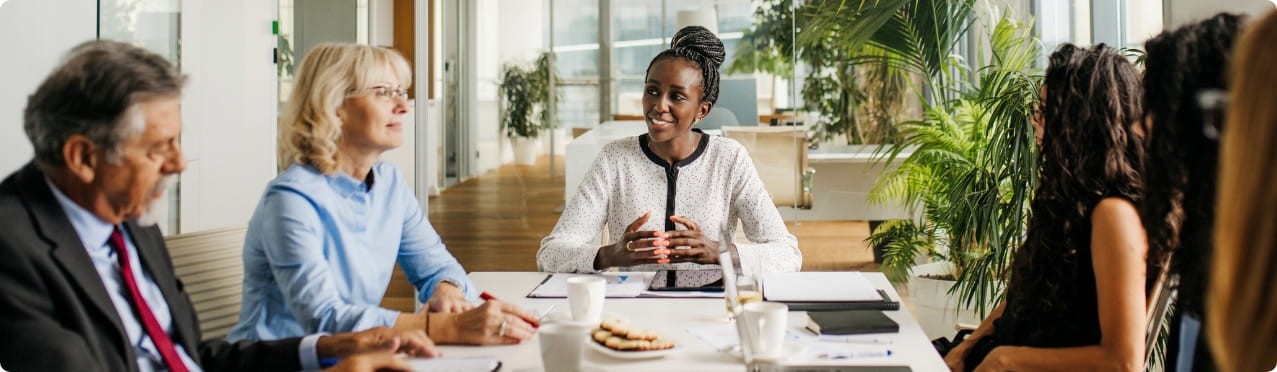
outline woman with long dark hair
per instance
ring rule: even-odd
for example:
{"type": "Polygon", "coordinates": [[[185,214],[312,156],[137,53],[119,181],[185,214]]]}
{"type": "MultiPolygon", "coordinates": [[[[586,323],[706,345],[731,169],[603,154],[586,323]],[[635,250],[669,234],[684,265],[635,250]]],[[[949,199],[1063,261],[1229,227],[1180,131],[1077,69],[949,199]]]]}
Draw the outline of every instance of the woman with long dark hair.
{"type": "Polygon", "coordinates": [[[1042,101],[1034,119],[1040,150],[1038,165],[1039,188],[1032,203],[1027,239],[1014,258],[1006,302],[996,308],[974,333],[945,357],[951,370],[1002,371],[1070,371],[1105,369],[1134,370],[1142,368],[1144,319],[1148,284],[1146,256],[1160,255],[1148,250],[1137,207],[1141,197],[1141,138],[1132,126],[1141,115],[1139,75],[1125,58],[1103,44],[1087,49],[1065,44],[1050,56],[1042,91],[1042,101]]]}
{"type": "Polygon", "coordinates": [[[1212,136],[1222,130],[1221,116],[1208,114],[1199,100],[1209,90],[1221,91],[1227,88],[1226,71],[1233,44],[1240,34],[1244,17],[1232,14],[1219,14],[1209,19],[1164,32],[1147,41],[1144,78],[1144,124],[1148,139],[1146,149],[1148,162],[1144,170],[1145,197],[1141,205],[1141,213],[1151,249],[1160,252],[1171,252],[1169,272],[1179,274],[1179,288],[1167,346],[1167,371],[1208,371],[1216,370],[1202,333],[1203,301],[1211,249],[1215,206],[1216,169],[1219,147],[1217,139],[1212,136]]]}

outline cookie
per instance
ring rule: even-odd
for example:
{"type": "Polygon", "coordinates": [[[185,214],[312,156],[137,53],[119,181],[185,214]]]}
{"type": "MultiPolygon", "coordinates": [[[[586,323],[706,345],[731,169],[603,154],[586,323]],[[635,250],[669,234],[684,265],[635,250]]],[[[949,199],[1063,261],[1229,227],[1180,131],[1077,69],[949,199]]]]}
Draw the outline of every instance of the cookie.
{"type": "Polygon", "coordinates": [[[630,340],[642,340],[649,341],[657,339],[659,336],[656,332],[649,330],[634,328],[629,330],[625,337],[630,340]]]}
{"type": "Polygon", "coordinates": [[[601,343],[606,342],[606,340],[612,336],[612,333],[609,331],[601,329],[597,329],[593,332],[592,336],[594,340],[601,343]]]}
{"type": "Polygon", "coordinates": [[[660,338],[650,341],[652,348],[651,350],[661,350],[670,349],[675,346],[673,342],[669,340],[665,339],[658,339],[660,338]]]}
{"type": "Polygon", "coordinates": [[[617,350],[626,351],[643,351],[648,350],[652,347],[649,341],[637,340],[626,340],[618,345],[617,350]]]}
{"type": "Polygon", "coordinates": [[[604,341],[605,346],[614,349],[620,350],[622,343],[628,341],[620,337],[612,336],[604,341]]]}
{"type": "Polygon", "coordinates": [[[601,329],[610,331],[615,332],[615,329],[619,327],[628,327],[629,324],[627,320],[619,318],[608,318],[610,319],[603,320],[600,325],[601,329]]]}
{"type": "Polygon", "coordinates": [[[614,324],[610,330],[613,334],[613,335],[625,338],[628,338],[628,336],[634,328],[633,328],[628,324],[614,324]]]}

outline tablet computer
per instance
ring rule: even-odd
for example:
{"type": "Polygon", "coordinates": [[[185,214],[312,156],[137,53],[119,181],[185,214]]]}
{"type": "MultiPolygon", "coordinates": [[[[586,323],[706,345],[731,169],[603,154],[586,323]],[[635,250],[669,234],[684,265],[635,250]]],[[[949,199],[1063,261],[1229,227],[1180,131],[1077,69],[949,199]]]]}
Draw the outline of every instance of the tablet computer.
{"type": "Polygon", "coordinates": [[[656,272],[649,286],[649,290],[656,291],[709,291],[720,292],[724,290],[723,273],[721,269],[708,269],[706,270],[661,270],[656,272]]]}

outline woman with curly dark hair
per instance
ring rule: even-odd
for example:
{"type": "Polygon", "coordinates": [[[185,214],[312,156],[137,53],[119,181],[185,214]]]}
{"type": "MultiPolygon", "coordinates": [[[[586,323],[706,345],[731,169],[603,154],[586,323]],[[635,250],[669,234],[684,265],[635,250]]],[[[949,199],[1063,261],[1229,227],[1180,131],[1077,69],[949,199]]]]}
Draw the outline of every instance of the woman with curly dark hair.
{"type": "Polygon", "coordinates": [[[1039,187],[1033,200],[1026,240],[1013,262],[1007,298],[968,339],[950,351],[945,360],[952,370],[1001,371],[1068,371],[1104,369],[1135,370],[1142,368],[1145,308],[1148,284],[1146,256],[1158,256],[1149,250],[1136,206],[1141,198],[1141,137],[1132,125],[1141,117],[1139,74],[1125,58],[1102,44],[1086,50],[1066,43],[1051,54],[1045,76],[1040,109],[1034,120],[1040,148],[1038,163],[1039,187]]]}
{"type": "MultiPolygon", "coordinates": [[[[1214,218],[1216,175],[1219,144],[1211,134],[1222,130],[1219,115],[1207,115],[1198,100],[1205,90],[1226,90],[1226,71],[1233,44],[1240,35],[1244,16],[1222,13],[1209,19],[1164,32],[1147,41],[1144,78],[1145,131],[1149,140],[1146,147],[1148,163],[1144,170],[1145,197],[1140,207],[1151,250],[1159,252],[1172,252],[1169,272],[1179,274],[1179,294],[1172,318],[1167,351],[1166,371],[1208,371],[1216,369],[1202,334],[1204,288],[1206,284],[1214,218]]],[[[1156,257],[1164,262],[1167,257],[1156,257]]]]}

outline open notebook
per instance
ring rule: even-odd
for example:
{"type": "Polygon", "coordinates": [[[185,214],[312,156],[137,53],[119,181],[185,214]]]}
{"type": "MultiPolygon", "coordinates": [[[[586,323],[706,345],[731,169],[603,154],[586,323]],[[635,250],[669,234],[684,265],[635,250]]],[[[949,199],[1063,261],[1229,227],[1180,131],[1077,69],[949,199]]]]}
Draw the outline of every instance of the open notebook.
{"type": "Polygon", "coordinates": [[[763,275],[763,292],[765,300],[786,303],[793,310],[813,311],[830,310],[872,309],[881,310],[899,310],[899,303],[890,299],[884,291],[878,290],[859,272],[771,272],[763,275]]]}

